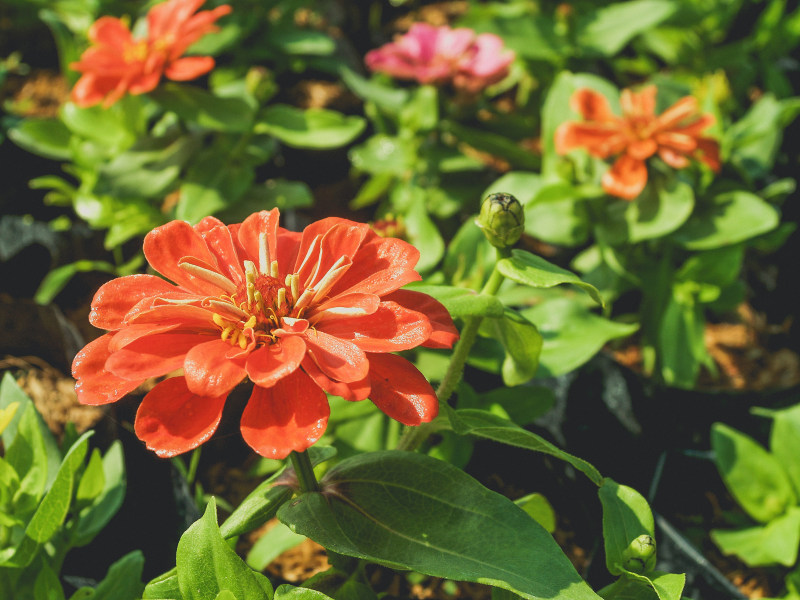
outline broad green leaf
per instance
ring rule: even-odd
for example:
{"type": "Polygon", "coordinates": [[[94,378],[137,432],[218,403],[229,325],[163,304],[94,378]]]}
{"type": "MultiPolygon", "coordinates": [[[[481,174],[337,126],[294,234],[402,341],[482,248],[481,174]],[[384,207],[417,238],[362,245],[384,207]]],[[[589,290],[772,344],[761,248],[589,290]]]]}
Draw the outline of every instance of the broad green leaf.
{"type": "Polygon", "coordinates": [[[33,588],[35,600],[64,600],[65,595],[57,574],[46,564],[40,564],[33,588]]]}
{"type": "Polygon", "coordinates": [[[741,271],[745,248],[741,245],[734,245],[707,251],[694,253],[681,267],[675,278],[680,281],[690,281],[722,287],[731,284],[738,279],[741,271]]]}
{"type": "Polygon", "coordinates": [[[259,115],[254,129],[256,133],[266,133],[274,136],[287,145],[298,148],[317,149],[337,148],[348,144],[358,137],[366,126],[366,121],[361,116],[346,116],[333,110],[311,108],[305,110],[282,104],[273,104],[264,109],[259,115]]]}
{"type": "Polygon", "coordinates": [[[135,142],[137,132],[132,129],[122,110],[122,105],[107,109],[97,106],[86,108],[80,108],[72,102],[66,102],[60,109],[61,120],[70,131],[97,144],[101,145],[102,151],[108,155],[112,156],[129,147],[135,142]]]}
{"type": "Polygon", "coordinates": [[[795,493],[800,497],[800,458],[800,404],[772,413],[773,421],[770,439],[770,450],[783,467],[793,484],[795,493]]]}
{"type": "Polygon", "coordinates": [[[264,533],[252,546],[246,557],[246,563],[251,567],[257,571],[264,571],[269,564],[282,553],[296,546],[305,540],[306,538],[293,532],[281,523],[277,523],[264,533]]]}
{"type": "Polygon", "coordinates": [[[545,496],[538,493],[534,493],[515,500],[515,504],[521,508],[535,520],[547,531],[552,534],[556,529],[556,517],[555,512],[545,496]]]}
{"type": "Polygon", "coordinates": [[[413,132],[427,132],[433,129],[437,125],[439,118],[439,105],[437,88],[431,85],[422,85],[414,90],[409,101],[402,108],[400,115],[401,128],[409,130],[413,132]]]}
{"type": "Polygon", "coordinates": [[[653,571],[645,575],[625,571],[619,579],[611,585],[601,590],[603,597],[609,600],[642,600],[646,599],[661,600],[681,600],[686,578],[685,574],[675,574],[653,571]]]}
{"type": "Polygon", "coordinates": [[[244,133],[252,130],[255,114],[253,105],[241,97],[226,97],[218,96],[200,88],[188,85],[177,85],[168,83],[151,92],[151,96],[167,110],[175,112],[181,119],[208,129],[230,133],[244,133]]]}
{"type": "Polygon", "coordinates": [[[354,168],[373,174],[389,174],[401,176],[407,175],[413,167],[417,159],[417,149],[412,140],[382,134],[378,134],[371,137],[365,142],[349,150],[349,158],[354,168]]]}
{"type": "Polygon", "coordinates": [[[45,277],[39,285],[34,296],[34,300],[39,304],[44,305],[50,304],[76,274],[82,272],[88,272],[97,271],[115,274],[117,269],[111,263],[104,261],[98,261],[83,259],[75,262],[60,266],[48,272],[45,277]]]}
{"type": "Polygon", "coordinates": [[[483,232],[475,223],[474,219],[469,218],[459,229],[448,245],[444,259],[443,268],[447,281],[454,285],[458,285],[473,289],[481,289],[494,267],[497,255],[496,249],[490,245],[483,232]]]}
{"type": "Polygon", "coordinates": [[[674,231],[684,223],[690,216],[695,204],[694,192],[690,186],[677,178],[673,178],[665,182],[658,180],[647,186],[642,194],[633,202],[626,202],[624,216],[628,229],[628,242],[635,243],[649,239],[658,238],[674,231]]]}
{"type": "Polygon", "coordinates": [[[478,402],[475,406],[459,403],[459,408],[484,408],[488,406],[491,412],[495,406],[503,410],[501,416],[507,416],[509,420],[521,426],[531,423],[536,419],[548,412],[555,405],[555,393],[545,386],[524,385],[512,387],[503,387],[481,394],[477,396],[478,402]]]}
{"type": "Polygon", "coordinates": [[[496,297],[477,293],[473,290],[461,287],[438,285],[421,285],[413,284],[404,288],[430,295],[444,305],[453,318],[461,318],[471,316],[478,316],[501,317],[504,313],[504,306],[496,297]]]}
{"type": "Polygon", "coordinates": [[[571,598],[577,600],[597,597],[581,578],[549,534],[523,511],[506,498],[487,489],[456,467],[421,454],[398,451],[388,451],[360,455],[344,460],[329,471],[321,484],[333,493],[305,493],[279,509],[279,518],[296,532],[308,536],[334,552],[377,562],[394,568],[409,569],[437,577],[483,583],[512,590],[526,598],[571,598]]]}
{"type": "Polygon", "coordinates": [[[76,494],[76,501],[80,504],[90,503],[101,494],[105,486],[105,478],[103,470],[103,461],[99,449],[95,448],[92,452],[88,463],[79,481],[76,494]]]}
{"type": "Polygon", "coordinates": [[[708,250],[741,242],[772,230],[779,225],[779,212],[755,194],[741,190],[724,192],[698,203],[698,208],[685,224],[674,235],[674,239],[690,250],[708,250]]]}
{"type": "Polygon", "coordinates": [[[293,55],[331,55],[336,49],[336,41],[327,34],[313,29],[289,29],[273,28],[266,41],[271,45],[275,47],[283,53],[293,55]]]}
{"type": "Polygon", "coordinates": [[[146,584],[144,591],[142,593],[143,600],[183,600],[178,582],[177,569],[174,568],[169,571],[155,578],[146,584]]]}
{"type": "Polygon", "coordinates": [[[426,190],[418,187],[412,187],[408,190],[411,204],[405,215],[404,222],[409,242],[413,244],[420,252],[420,258],[416,266],[417,271],[424,272],[436,266],[440,261],[444,253],[445,245],[438,227],[431,218],[426,209],[426,190]]]}
{"type": "Polygon", "coordinates": [[[54,160],[66,161],[71,158],[70,144],[71,134],[69,130],[61,121],[54,119],[25,119],[18,125],[8,130],[8,137],[19,146],[35,154],[54,160]]]}
{"type": "Polygon", "coordinates": [[[706,353],[704,342],[704,329],[705,323],[702,306],[692,294],[683,294],[678,286],[671,290],[658,327],[657,344],[661,375],[665,383],[678,387],[693,388],[699,372],[700,366],[706,353]]]}
{"type": "Polygon", "coordinates": [[[222,159],[213,152],[209,152],[195,162],[189,170],[180,189],[180,198],[175,211],[176,217],[193,223],[199,222],[203,217],[217,212],[236,203],[251,186],[255,176],[254,170],[251,166],[222,159]]]}
{"type": "Polygon", "coordinates": [[[76,473],[82,465],[88,449],[88,439],[94,432],[88,431],[81,436],[67,452],[54,480],[26,527],[24,537],[16,548],[10,548],[0,554],[0,564],[8,566],[23,567],[30,563],[39,547],[50,540],[64,522],[68,513],[74,489],[76,473]]]}
{"type": "Polygon", "coordinates": [[[540,436],[523,428],[508,420],[488,412],[480,410],[468,409],[454,411],[448,408],[446,409],[453,430],[460,435],[470,434],[502,443],[550,455],[566,462],[583,473],[594,483],[599,486],[603,481],[602,475],[589,463],[563,451],[540,436]]]}
{"type": "Polygon", "coordinates": [[[484,336],[496,339],[501,343],[505,351],[505,357],[502,364],[501,372],[504,383],[508,386],[515,386],[528,382],[536,373],[543,341],[541,335],[535,325],[528,320],[518,312],[506,306],[503,317],[484,320],[481,325],[481,331],[484,336]]]}
{"type": "Polygon", "coordinates": [[[642,574],[651,570],[639,556],[629,556],[629,547],[639,536],[646,535],[654,538],[654,520],[649,505],[642,495],[632,488],[617,483],[609,478],[605,478],[600,486],[598,493],[603,509],[603,534],[607,569],[614,575],[619,575],[624,571],[634,571],[642,574]]]}
{"type": "Polygon", "coordinates": [[[112,564],[103,580],[97,586],[90,600],[139,600],[142,596],[144,585],[141,580],[145,559],[141,551],[136,550],[127,554],[112,564]]]}
{"type": "Polygon", "coordinates": [[[117,440],[109,448],[102,460],[103,482],[103,489],[90,505],[82,510],[79,515],[77,528],[73,538],[73,543],[77,546],[82,546],[88,543],[99,533],[118,511],[124,500],[126,489],[126,476],[123,452],[121,443],[117,440]]]}
{"type": "Polygon", "coordinates": [[[284,583],[275,590],[274,600],[330,600],[330,596],[318,591],[311,589],[296,587],[284,583]]]}
{"type": "Polygon", "coordinates": [[[675,12],[676,5],[668,0],[635,0],[627,2],[619,2],[602,7],[579,18],[577,29],[577,42],[580,47],[607,56],[614,56],[634,37],[660,24],[675,12]]]}
{"type": "Polygon", "coordinates": [[[772,565],[777,563],[789,567],[796,563],[800,544],[800,508],[791,506],[786,513],[772,520],[765,525],[761,525],[738,530],[727,530],[715,529],[710,532],[711,538],[724,554],[737,556],[749,566],[761,566],[772,565]]]}
{"type": "Polygon", "coordinates": [[[571,200],[540,203],[529,203],[525,208],[525,230],[527,234],[550,243],[572,247],[585,243],[589,235],[589,217],[584,203],[577,203],[571,200]]]}
{"type": "Polygon", "coordinates": [[[215,600],[219,592],[225,590],[232,592],[238,600],[264,600],[272,597],[272,589],[267,579],[262,575],[251,570],[224,540],[217,525],[216,516],[216,502],[212,499],[209,503],[203,517],[192,525],[182,536],[178,544],[176,559],[178,582],[183,600],[215,600]]]}
{"type": "MultiPolygon", "coordinates": [[[[18,474],[15,470],[7,461],[0,457],[0,507],[6,507],[12,505],[13,496],[19,488],[20,482],[18,474]]],[[[0,511],[0,526],[12,527],[22,515],[18,514],[16,519],[10,514],[0,511]]]]}
{"type": "Polygon", "coordinates": [[[383,85],[375,78],[368,80],[362,77],[346,66],[340,65],[339,72],[344,83],[349,87],[351,91],[363,100],[375,103],[379,107],[391,113],[398,113],[408,100],[410,94],[408,90],[383,85]]]}
{"type": "Polygon", "coordinates": [[[549,262],[542,258],[524,250],[513,250],[510,258],[501,259],[497,264],[497,269],[506,277],[521,284],[536,288],[549,288],[563,284],[573,284],[585,290],[601,306],[603,303],[598,290],[593,286],[584,282],[576,275],[549,262]]]}
{"type": "Polygon", "coordinates": [[[537,375],[541,377],[549,377],[561,375],[573,371],[593,357],[610,340],[630,335],[638,329],[638,325],[615,322],[594,314],[582,303],[576,299],[566,297],[545,301],[532,308],[523,310],[522,314],[537,326],[543,338],[543,343],[537,375]]]}
{"type": "MultiPolygon", "coordinates": [[[[281,484],[281,476],[285,471],[281,471],[260,484],[246,497],[220,527],[221,534],[227,539],[249,532],[259,527],[275,516],[277,509],[292,497],[293,492],[291,488],[281,484]]],[[[316,445],[309,449],[310,458],[314,466],[331,459],[337,454],[334,447],[316,445]]]]}
{"type": "Polygon", "coordinates": [[[767,523],[785,512],[787,508],[796,504],[797,499],[788,476],[777,458],[766,451],[763,447],[748,436],[722,423],[714,423],[711,432],[711,443],[717,467],[728,490],[747,513],[758,522],[767,523]]]}
{"type": "Polygon", "coordinates": [[[218,593],[214,600],[238,600],[235,595],[231,592],[226,590],[223,590],[218,593]]]}
{"type": "Polygon", "coordinates": [[[16,512],[23,518],[31,514],[43,496],[46,488],[49,468],[44,440],[40,430],[36,411],[32,403],[26,397],[22,416],[16,424],[16,434],[10,446],[6,450],[5,461],[18,474],[20,482],[19,488],[15,490],[13,502],[16,512]]]}
{"type": "Polygon", "coordinates": [[[516,172],[512,171],[504,174],[487,188],[480,197],[484,198],[493,193],[506,193],[515,196],[520,203],[527,207],[530,202],[532,202],[544,185],[541,175],[537,173],[521,172],[516,172]]]}

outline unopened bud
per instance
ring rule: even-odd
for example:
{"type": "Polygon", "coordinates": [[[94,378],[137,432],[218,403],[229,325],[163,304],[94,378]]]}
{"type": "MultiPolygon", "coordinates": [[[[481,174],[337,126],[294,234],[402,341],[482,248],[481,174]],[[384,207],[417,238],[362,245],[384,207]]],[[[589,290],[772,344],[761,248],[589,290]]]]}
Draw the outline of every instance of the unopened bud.
{"type": "Polygon", "coordinates": [[[651,571],[655,568],[656,558],[656,546],[655,541],[650,535],[642,534],[633,540],[628,547],[622,554],[624,568],[629,571],[640,574],[644,574],[651,571]]]}
{"type": "Polygon", "coordinates": [[[522,235],[524,228],[524,209],[518,200],[512,195],[504,193],[495,193],[486,197],[482,203],[479,216],[476,222],[490,243],[497,248],[506,248],[516,243],[522,235]]]}

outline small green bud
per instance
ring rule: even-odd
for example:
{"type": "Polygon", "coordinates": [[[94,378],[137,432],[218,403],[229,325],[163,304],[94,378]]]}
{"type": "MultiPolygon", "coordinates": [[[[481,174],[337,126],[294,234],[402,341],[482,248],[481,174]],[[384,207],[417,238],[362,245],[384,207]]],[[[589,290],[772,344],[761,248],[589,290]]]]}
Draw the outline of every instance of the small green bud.
{"type": "Polygon", "coordinates": [[[518,200],[512,195],[504,193],[495,193],[486,197],[482,203],[479,216],[476,222],[490,243],[497,248],[506,248],[516,243],[522,235],[524,228],[524,209],[518,200]]]}
{"type": "Polygon", "coordinates": [[[642,534],[633,540],[628,547],[622,552],[623,566],[626,570],[639,574],[644,574],[650,572],[655,568],[656,558],[656,546],[655,541],[650,535],[642,534]]]}

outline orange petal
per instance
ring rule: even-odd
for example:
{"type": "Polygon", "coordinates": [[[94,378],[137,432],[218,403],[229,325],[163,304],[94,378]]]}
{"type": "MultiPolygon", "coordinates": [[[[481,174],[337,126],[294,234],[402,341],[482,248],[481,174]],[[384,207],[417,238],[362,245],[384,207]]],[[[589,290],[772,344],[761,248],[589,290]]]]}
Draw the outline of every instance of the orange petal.
{"type": "Polygon", "coordinates": [[[210,438],[218,427],[222,414],[226,397],[200,397],[189,391],[183,377],[174,377],[159,383],[145,396],[137,411],[134,427],[137,437],[145,442],[148,449],[155,451],[157,455],[163,458],[174,456],[188,451],[198,446],[210,438]]]}
{"type": "Polygon", "coordinates": [[[234,358],[230,358],[230,352],[233,348],[229,342],[218,338],[195,346],[187,352],[183,364],[187,386],[192,393],[202,396],[225,396],[246,377],[245,363],[247,355],[234,358]]]}
{"type": "Polygon", "coordinates": [[[438,401],[431,385],[419,371],[407,360],[399,356],[391,354],[369,354],[371,392],[369,398],[379,409],[390,417],[406,425],[418,425],[432,420],[438,413],[438,401]]]}
{"type": "Polygon", "coordinates": [[[608,194],[628,200],[636,198],[643,190],[647,181],[647,169],[645,163],[626,154],[620,157],[602,177],[602,186],[608,194]]]}
{"type": "Polygon", "coordinates": [[[306,356],[302,363],[302,368],[312,379],[319,387],[329,394],[341,397],[346,400],[351,401],[360,401],[368,398],[371,387],[368,376],[359,381],[347,383],[332,380],[323,373],[310,357],[306,356]]]}
{"type": "Polygon", "coordinates": [[[451,348],[459,338],[459,334],[447,309],[439,302],[429,295],[410,290],[398,290],[384,297],[384,300],[390,300],[427,316],[432,326],[432,333],[423,346],[431,348],[451,348]]]}
{"type": "Polygon", "coordinates": [[[352,342],[338,338],[317,329],[303,334],[310,354],[313,360],[325,375],[335,380],[347,383],[359,381],[367,375],[369,368],[365,353],[352,342]]]}
{"type": "Polygon", "coordinates": [[[90,323],[96,327],[109,330],[118,329],[122,327],[125,316],[141,299],[175,291],[176,287],[158,277],[145,274],[138,274],[114,279],[102,285],[95,294],[91,304],[90,323]]]}
{"type": "Polygon", "coordinates": [[[655,115],[657,89],[655,85],[651,85],[643,88],[638,92],[628,89],[622,91],[620,99],[622,109],[625,116],[638,117],[651,117],[655,115]]]}
{"type": "Polygon", "coordinates": [[[697,138],[697,149],[700,151],[695,153],[695,157],[702,161],[714,171],[717,172],[721,169],[721,165],[719,151],[719,144],[716,140],[709,138],[697,138]]]}
{"type": "Polygon", "coordinates": [[[306,344],[300,336],[287,336],[280,338],[277,342],[260,347],[248,356],[246,364],[247,374],[256,385],[267,388],[275,385],[278,381],[294,372],[300,365],[306,354],[306,344]]]}
{"type": "Polygon", "coordinates": [[[626,140],[618,122],[596,123],[589,123],[567,122],[562,124],[556,129],[555,140],[556,151],[560,154],[565,154],[574,149],[583,148],[596,157],[605,158],[623,151],[626,145],[626,140]]]}
{"type": "Polygon", "coordinates": [[[85,346],[75,357],[72,364],[72,375],[78,381],[75,388],[79,400],[82,404],[95,405],[107,404],[118,400],[133,390],[144,381],[144,377],[132,380],[125,379],[106,370],[105,365],[110,355],[109,344],[114,334],[105,334],[85,346]]]}
{"type": "Polygon", "coordinates": [[[171,61],[164,70],[164,75],[168,78],[175,81],[186,81],[195,79],[211,71],[215,67],[215,62],[212,57],[204,56],[194,56],[190,57],[186,57],[171,61]]]}
{"type": "Polygon", "coordinates": [[[681,169],[689,166],[690,162],[686,156],[667,147],[663,147],[659,149],[658,153],[660,157],[666,164],[675,169],[681,169]]]}
{"type": "Polygon", "coordinates": [[[281,459],[287,457],[292,451],[303,452],[321,437],[326,428],[330,410],[325,394],[306,374],[299,370],[277,382],[272,388],[255,387],[241,418],[241,430],[244,441],[259,454],[268,458],[281,459]]]}
{"type": "Polygon", "coordinates": [[[143,337],[129,343],[124,347],[112,353],[106,363],[107,370],[120,377],[128,379],[141,379],[160,376],[183,366],[186,355],[194,347],[206,341],[210,337],[193,333],[176,333],[168,332],[155,334],[143,337]]]}
{"type": "Polygon", "coordinates": [[[603,122],[615,119],[607,99],[604,95],[589,88],[582,88],[575,91],[570,99],[570,108],[581,115],[585,121],[603,122]]]}
{"type": "Polygon", "coordinates": [[[679,100],[656,118],[655,127],[660,130],[671,129],[697,112],[698,104],[697,99],[692,96],[688,96],[679,100]]]}

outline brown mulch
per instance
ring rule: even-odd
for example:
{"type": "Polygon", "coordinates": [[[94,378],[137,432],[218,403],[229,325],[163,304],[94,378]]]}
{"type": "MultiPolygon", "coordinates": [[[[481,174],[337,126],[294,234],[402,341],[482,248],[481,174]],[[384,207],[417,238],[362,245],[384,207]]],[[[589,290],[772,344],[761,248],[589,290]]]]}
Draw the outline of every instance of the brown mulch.
{"type": "Polygon", "coordinates": [[[70,89],[65,78],[56,72],[47,70],[35,70],[23,78],[10,77],[4,95],[12,96],[12,110],[19,115],[26,117],[49,118],[56,117],[60,106],[68,100],[70,89]]]}

